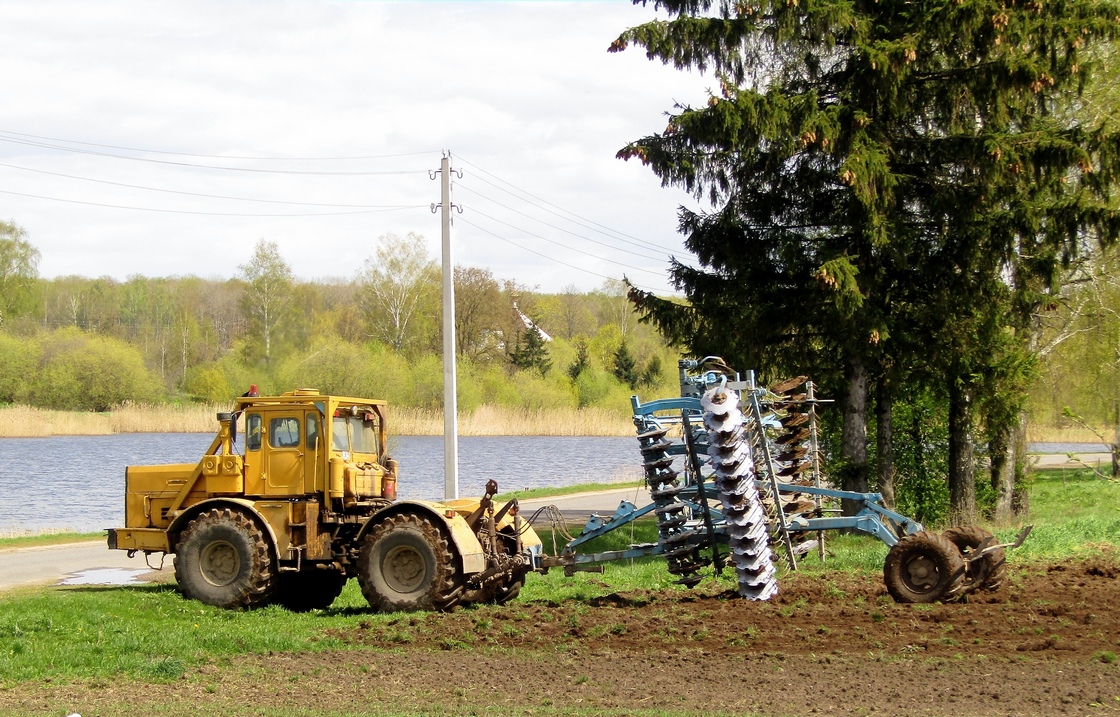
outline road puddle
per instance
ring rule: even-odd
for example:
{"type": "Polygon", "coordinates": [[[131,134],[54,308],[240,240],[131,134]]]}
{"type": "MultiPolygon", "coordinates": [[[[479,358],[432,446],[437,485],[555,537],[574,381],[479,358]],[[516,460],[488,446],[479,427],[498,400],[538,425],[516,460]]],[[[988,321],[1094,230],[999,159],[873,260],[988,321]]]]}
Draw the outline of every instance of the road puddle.
{"type": "Polygon", "coordinates": [[[80,571],[61,580],[58,585],[124,585],[143,584],[137,577],[151,571],[146,569],[101,568],[80,571]]]}

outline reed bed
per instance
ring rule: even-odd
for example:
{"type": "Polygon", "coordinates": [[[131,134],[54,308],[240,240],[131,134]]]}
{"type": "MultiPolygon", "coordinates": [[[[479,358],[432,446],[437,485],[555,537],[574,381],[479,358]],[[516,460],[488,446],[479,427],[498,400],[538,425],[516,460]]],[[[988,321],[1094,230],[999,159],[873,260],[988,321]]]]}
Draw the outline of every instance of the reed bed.
{"type": "MultiPolygon", "coordinates": [[[[80,435],[105,435],[127,433],[212,433],[217,429],[216,413],[231,407],[215,405],[144,405],[134,404],[104,413],[49,410],[26,406],[0,407],[0,437],[34,437],[80,435]]],[[[459,435],[467,436],[630,436],[634,430],[630,417],[624,413],[597,409],[546,409],[530,410],[497,406],[482,406],[474,411],[459,414],[459,435]]],[[[441,411],[391,407],[389,417],[391,435],[443,435],[443,415],[441,411]]]]}
{"type": "Polygon", "coordinates": [[[1116,428],[1111,426],[1097,428],[1095,432],[1091,429],[1078,426],[1062,427],[1056,427],[1052,425],[1043,425],[1029,424],[1027,434],[1029,442],[1078,443],[1095,443],[1106,442],[1115,440],[1116,428]]]}
{"type": "MultiPolygon", "coordinates": [[[[634,434],[634,427],[629,414],[593,408],[577,409],[523,409],[485,405],[471,412],[460,413],[458,429],[461,436],[628,436],[634,434]]],[[[443,411],[403,408],[394,408],[390,414],[391,432],[400,435],[443,435],[443,411]]]]}

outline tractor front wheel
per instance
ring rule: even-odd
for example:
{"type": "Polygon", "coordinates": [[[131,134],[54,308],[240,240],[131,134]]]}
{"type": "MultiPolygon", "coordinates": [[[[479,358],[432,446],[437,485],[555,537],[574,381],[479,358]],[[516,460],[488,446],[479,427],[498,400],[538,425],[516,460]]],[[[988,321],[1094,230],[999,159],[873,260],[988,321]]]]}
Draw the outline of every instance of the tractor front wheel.
{"type": "Polygon", "coordinates": [[[884,579],[888,591],[898,603],[930,603],[940,600],[948,600],[956,597],[964,586],[965,576],[964,562],[956,546],[947,538],[936,533],[924,531],[904,536],[888,553],[884,567],[884,579]]]}
{"type": "Polygon", "coordinates": [[[176,553],[175,575],[180,588],[185,596],[222,608],[250,608],[262,606],[269,602],[277,582],[269,544],[261,530],[251,518],[229,508],[215,508],[199,514],[181,534],[176,553]]]}
{"type": "Polygon", "coordinates": [[[382,612],[449,609],[457,603],[457,588],[455,559],[448,541],[439,528],[424,516],[406,513],[392,516],[372,528],[362,543],[358,564],[358,579],[363,594],[372,607],[382,612]]]}

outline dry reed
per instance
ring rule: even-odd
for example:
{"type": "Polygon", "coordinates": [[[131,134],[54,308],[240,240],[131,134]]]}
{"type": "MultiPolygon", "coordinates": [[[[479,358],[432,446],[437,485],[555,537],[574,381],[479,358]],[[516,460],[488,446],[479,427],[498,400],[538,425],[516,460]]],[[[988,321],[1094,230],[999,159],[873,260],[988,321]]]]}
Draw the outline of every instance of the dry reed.
{"type": "MultiPolygon", "coordinates": [[[[113,411],[105,413],[49,410],[25,406],[0,407],[0,437],[39,437],[57,435],[105,435],[123,433],[191,433],[211,433],[217,429],[216,413],[229,407],[202,405],[176,406],[142,405],[127,405],[113,411]]],[[[627,414],[599,409],[549,409],[531,410],[491,406],[483,406],[472,412],[460,414],[459,433],[464,436],[628,436],[633,434],[633,426],[627,414]]],[[[443,415],[441,411],[391,407],[389,417],[390,432],[394,435],[443,435],[443,415]]]]}
{"type": "Polygon", "coordinates": [[[1115,427],[1104,427],[1094,430],[1078,426],[1062,427],[1055,427],[1051,425],[1041,425],[1029,424],[1027,432],[1028,442],[1081,443],[1101,443],[1103,438],[1103,442],[1109,442],[1115,440],[1115,427]]]}

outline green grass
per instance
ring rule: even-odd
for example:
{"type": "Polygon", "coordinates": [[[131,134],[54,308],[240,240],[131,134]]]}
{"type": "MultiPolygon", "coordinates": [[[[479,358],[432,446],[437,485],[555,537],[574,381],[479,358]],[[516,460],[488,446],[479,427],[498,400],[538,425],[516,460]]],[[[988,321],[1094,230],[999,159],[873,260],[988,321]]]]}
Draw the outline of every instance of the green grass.
{"type": "Polygon", "coordinates": [[[175,680],[191,667],[216,657],[235,654],[340,648],[344,645],[324,633],[325,628],[353,629],[361,621],[374,622],[393,617],[370,614],[355,581],[351,581],[331,610],[320,613],[292,613],[276,606],[250,612],[222,610],[182,598],[173,585],[55,588],[31,594],[0,595],[0,685],[58,677],[75,678],[104,677],[121,674],[153,681],[175,680]]]}
{"type": "Polygon", "coordinates": [[[104,532],[91,533],[69,532],[58,532],[33,535],[27,535],[4,537],[0,537],[0,549],[30,547],[61,544],[77,542],[104,541],[106,537],[104,532]]]}
{"type": "Polygon", "coordinates": [[[544,487],[501,493],[495,496],[495,502],[507,501],[515,498],[522,500],[545,497],[555,497],[580,493],[640,487],[644,485],[644,481],[638,480],[636,481],[625,481],[610,483],[592,483],[580,484],[562,487],[544,487]]]}

